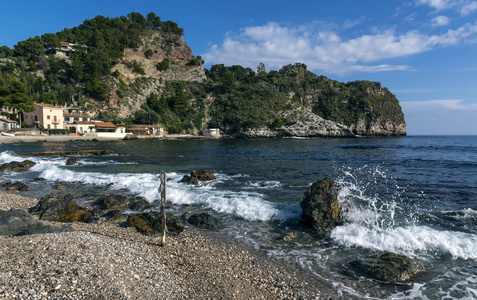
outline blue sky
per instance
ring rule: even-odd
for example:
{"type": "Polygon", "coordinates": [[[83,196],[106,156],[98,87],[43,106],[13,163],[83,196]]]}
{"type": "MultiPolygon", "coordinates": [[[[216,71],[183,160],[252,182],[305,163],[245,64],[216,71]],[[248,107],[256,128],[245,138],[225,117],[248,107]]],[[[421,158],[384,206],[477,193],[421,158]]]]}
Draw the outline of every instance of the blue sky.
{"type": "Polygon", "coordinates": [[[368,80],[379,81],[398,97],[404,111],[409,135],[428,134],[477,134],[477,0],[328,0],[324,1],[310,0],[284,1],[280,0],[206,1],[183,0],[163,1],[84,0],[80,1],[3,1],[0,11],[0,45],[12,47],[19,41],[49,32],[54,33],[64,28],[70,28],[96,16],[117,17],[135,11],[145,15],[152,11],[163,19],[177,22],[185,31],[184,38],[196,55],[201,55],[206,62],[206,68],[213,64],[241,65],[254,68],[262,61],[269,70],[297,62],[305,63],[312,72],[340,81],[368,80]]]}

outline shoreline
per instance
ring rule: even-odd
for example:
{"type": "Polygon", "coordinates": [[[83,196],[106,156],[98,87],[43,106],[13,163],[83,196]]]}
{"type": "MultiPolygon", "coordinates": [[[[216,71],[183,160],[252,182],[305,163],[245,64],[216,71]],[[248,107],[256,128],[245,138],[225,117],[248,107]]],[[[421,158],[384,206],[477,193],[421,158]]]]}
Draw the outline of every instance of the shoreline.
{"type": "MultiPolygon", "coordinates": [[[[159,238],[140,234],[134,228],[125,228],[103,221],[96,223],[69,223],[75,230],[71,232],[40,234],[12,237],[0,236],[0,297],[8,299],[16,297],[43,297],[85,299],[93,298],[106,299],[197,299],[205,298],[244,299],[319,299],[321,286],[317,277],[284,261],[271,258],[266,253],[250,248],[216,232],[209,232],[193,227],[187,226],[182,234],[174,237],[168,236],[165,249],[160,246],[159,238]]],[[[19,209],[25,210],[36,203],[37,199],[20,196],[19,194],[0,191],[0,210],[19,209]]],[[[45,222],[57,226],[65,223],[45,222]]]]}
{"type": "Polygon", "coordinates": [[[112,141],[143,140],[147,139],[170,140],[180,139],[215,140],[229,137],[225,136],[219,138],[203,136],[198,136],[182,134],[171,134],[163,137],[147,136],[141,136],[127,139],[120,137],[107,137],[67,135],[29,135],[20,135],[11,137],[9,136],[0,136],[0,144],[4,143],[29,142],[57,142],[80,141],[112,141]]]}

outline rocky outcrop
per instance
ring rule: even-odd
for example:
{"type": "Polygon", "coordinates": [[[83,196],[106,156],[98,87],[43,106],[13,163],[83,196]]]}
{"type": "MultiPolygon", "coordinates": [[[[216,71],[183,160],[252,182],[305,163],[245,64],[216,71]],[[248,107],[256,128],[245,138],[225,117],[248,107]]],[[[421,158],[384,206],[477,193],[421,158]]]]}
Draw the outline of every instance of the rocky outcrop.
{"type": "Polygon", "coordinates": [[[303,199],[300,203],[302,210],[302,217],[304,221],[304,224],[315,229],[318,234],[322,236],[326,234],[334,228],[343,223],[341,211],[338,199],[338,185],[331,179],[327,177],[315,183],[305,192],[303,199]]]}
{"type": "Polygon", "coordinates": [[[190,216],[187,220],[189,224],[196,226],[203,229],[213,230],[218,229],[221,225],[218,219],[206,213],[201,213],[197,214],[194,214],[190,216]]]}
{"type": "Polygon", "coordinates": [[[130,202],[128,197],[116,194],[111,194],[100,197],[91,205],[101,210],[111,210],[123,208],[129,205],[131,203],[130,202]]]}
{"type": "Polygon", "coordinates": [[[41,221],[34,219],[30,214],[23,210],[16,209],[12,209],[8,211],[0,210],[0,235],[13,236],[19,236],[32,234],[45,233],[49,233],[70,231],[74,230],[69,226],[60,226],[62,227],[47,225],[41,221]]]}
{"type": "Polygon", "coordinates": [[[66,165],[68,166],[77,164],[78,162],[82,161],[82,158],[78,157],[74,157],[76,158],[70,158],[66,161],[66,165]]]}
{"type": "MultiPolygon", "coordinates": [[[[138,232],[149,235],[153,235],[158,234],[162,232],[162,214],[158,212],[149,212],[151,213],[146,213],[134,215],[129,216],[126,222],[126,227],[135,227],[138,232]]],[[[166,226],[168,234],[176,235],[181,233],[185,227],[180,218],[176,216],[171,214],[166,214],[166,226]]]]}
{"type": "Polygon", "coordinates": [[[29,191],[30,189],[27,185],[21,182],[16,182],[14,183],[8,183],[6,189],[9,190],[25,191],[29,191]]]}
{"type": "Polygon", "coordinates": [[[70,193],[62,196],[58,195],[52,195],[48,194],[43,196],[35,206],[29,209],[30,214],[38,215],[40,220],[63,222],[87,222],[91,220],[92,215],[91,211],[87,208],[80,207],[77,203],[72,200],[73,197],[70,193]]]}
{"type": "Polygon", "coordinates": [[[208,171],[204,171],[202,170],[200,171],[195,170],[191,172],[190,177],[189,175],[185,175],[181,180],[181,182],[184,182],[189,184],[190,185],[198,185],[200,181],[201,182],[211,181],[216,179],[215,175],[212,172],[208,171]]]}
{"type": "Polygon", "coordinates": [[[349,264],[355,271],[368,277],[378,280],[388,282],[396,282],[407,281],[420,272],[423,268],[420,263],[403,255],[387,252],[380,255],[376,255],[351,261],[349,264]]]}
{"type": "Polygon", "coordinates": [[[136,197],[131,203],[129,206],[130,209],[136,211],[142,211],[152,206],[151,205],[144,197],[136,197]]]}
{"type": "Polygon", "coordinates": [[[36,164],[35,162],[28,160],[24,160],[26,161],[17,162],[19,161],[13,161],[9,163],[6,163],[0,166],[0,171],[9,172],[23,172],[27,171],[36,164]]]}
{"type": "Polygon", "coordinates": [[[394,122],[381,117],[376,120],[368,123],[365,120],[361,119],[356,123],[351,125],[349,128],[356,134],[360,136],[406,136],[407,132],[406,125],[404,122],[394,122]]]}
{"type": "MultiPolygon", "coordinates": [[[[135,49],[128,48],[124,50],[124,57],[122,63],[118,63],[112,68],[111,73],[117,71],[122,75],[118,78],[111,78],[110,84],[112,91],[109,96],[109,108],[114,108],[114,114],[122,119],[130,116],[144,104],[151,93],[161,94],[165,87],[165,81],[172,81],[201,82],[207,79],[202,65],[192,65],[188,64],[195,56],[190,48],[181,36],[162,33],[158,31],[156,32],[149,32],[142,38],[143,44],[135,49]],[[132,62],[139,64],[144,71],[144,75],[132,71],[127,65],[132,62]],[[158,70],[156,65],[165,59],[167,59],[171,62],[167,70],[158,70]],[[124,83],[135,87],[132,92],[128,91],[124,91],[120,89],[120,80],[124,83]],[[145,52],[151,48],[153,54],[149,57],[145,57],[145,52]]],[[[97,109],[103,110],[104,106],[97,109]]],[[[97,112],[91,112],[94,116],[97,112]]]]}
{"type": "Polygon", "coordinates": [[[289,120],[294,120],[291,125],[286,125],[276,128],[262,127],[264,128],[248,128],[238,133],[238,135],[243,137],[252,138],[288,137],[355,137],[355,135],[351,129],[344,125],[328,120],[326,120],[310,111],[303,108],[297,108],[299,109],[282,112],[281,116],[289,120]]]}

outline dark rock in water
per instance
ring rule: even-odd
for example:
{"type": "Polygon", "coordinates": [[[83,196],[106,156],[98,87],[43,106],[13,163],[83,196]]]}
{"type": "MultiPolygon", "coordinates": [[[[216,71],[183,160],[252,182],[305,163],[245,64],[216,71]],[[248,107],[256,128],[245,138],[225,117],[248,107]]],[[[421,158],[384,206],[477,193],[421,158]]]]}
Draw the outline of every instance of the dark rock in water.
{"type": "Polygon", "coordinates": [[[386,252],[386,253],[355,260],[350,262],[349,265],[358,272],[368,277],[387,282],[396,282],[407,281],[418,273],[423,269],[422,265],[416,261],[403,255],[386,252]]]}
{"type": "Polygon", "coordinates": [[[114,210],[110,211],[103,215],[103,217],[105,217],[108,222],[115,222],[120,221],[124,219],[124,215],[122,214],[121,210],[117,209],[118,210],[114,210]]]}
{"type": "Polygon", "coordinates": [[[221,225],[218,219],[206,213],[199,213],[201,214],[196,214],[190,215],[188,219],[187,220],[189,224],[199,227],[199,228],[213,230],[217,229],[221,225]]]}
{"type": "Polygon", "coordinates": [[[151,204],[143,197],[136,197],[129,206],[130,209],[136,211],[142,211],[146,209],[151,207],[151,204]]]}
{"type": "MultiPolygon", "coordinates": [[[[161,233],[162,221],[162,214],[158,212],[150,212],[141,214],[129,216],[126,222],[126,227],[134,227],[140,232],[144,234],[148,234],[152,235],[161,233]]],[[[185,227],[180,218],[176,216],[171,214],[166,214],[166,226],[168,234],[176,235],[182,232],[185,227]]]]}
{"type": "Polygon", "coordinates": [[[61,196],[47,194],[40,199],[36,206],[29,209],[29,212],[32,214],[39,215],[40,220],[54,221],[61,222],[90,222],[92,215],[90,210],[86,208],[80,207],[76,202],[72,201],[73,196],[70,194],[68,194],[61,196]]]}
{"type": "Polygon", "coordinates": [[[306,225],[315,229],[319,235],[324,235],[337,226],[343,224],[340,206],[338,200],[338,185],[331,179],[327,177],[321,181],[314,183],[305,193],[303,199],[300,203],[302,210],[302,217],[306,225]]]}
{"type": "Polygon", "coordinates": [[[34,181],[46,181],[46,179],[44,178],[38,177],[34,179],[32,180],[34,181]]]}
{"type": "Polygon", "coordinates": [[[291,243],[308,244],[312,243],[314,240],[313,236],[311,234],[304,232],[291,232],[287,234],[281,239],[282,242],[287,243],[291,243]]]}
{"type": "Polygon", "coordinates": [[[100,209],[105,210],[110,210],[123,208],[129,205],[130,203],[129,198],[125,196],[114,194],[108,194],[110,195],[103,196],[96,200],[93,204],[93,206],[95,206],[100,209]]]}
{"type": "Polygon", "coordinates": [[[200,181],[211,181],[216,179],[215,175],[212,172],[208,171],[197,171],[195,170],[191,172],[191,177],[194,178],[194,177],[198,179],[200,181]]]}
{"type": "Polygon", "coordinates": [[[61,184],[57,184],[56,187],[58,189],[65,189],[66,187],[66,186],[61,184]]]}
{"type": "Polygon", "coordinates": [[[184,175],[180,182],[184,183],[188,183],[190,180],[192,178],[188,175],[184,175]]]}
{"type": "Polygon", "coordinates": [[[21,182],[15,182],[15,183],[7,185],[7,190],[11,190],[26,191],[30,190],[30,188],[25,184],[21,182]]]}
{"type": "Polygon", "coordinates": [[[82,158],[77,157],[75,158],[69,158],[66,162],[66,164],[67,166],[76,164],[80,161],[82,161],[82,158]]]}
{"type": "Polygon", "coordinates": [[[36,163],[29,160],[26,160],[21,162],[15,161],[9,162],[11,163],[6,163],[0,166],[0,171],[11,172],[20,172],[27,171],[36,164],[36,163]]]}
{"type": "Polygon", "coordinates": [[[4,211],[0,210],[0,235],[17,236],[32,234],[45,233],[63,232],[68,231],[74,231],[70,226],[62,226],[60,227],[48,225],[45,224],[41,221],[34,219],[30,214],[23,210],[16,209],[12,209],[8,211],[4,211]]]}
{"type": "Polygon", "coordinates": [[[199,183],[200,182],[211,181],[216,179],[215,175],[212,172],[208,171],[197,171],[195,170],[191,172],[190,176],[186,175],[181,179],[181,182],[184,182],[189,184],[190,185],[198,185],[199,183]]]}

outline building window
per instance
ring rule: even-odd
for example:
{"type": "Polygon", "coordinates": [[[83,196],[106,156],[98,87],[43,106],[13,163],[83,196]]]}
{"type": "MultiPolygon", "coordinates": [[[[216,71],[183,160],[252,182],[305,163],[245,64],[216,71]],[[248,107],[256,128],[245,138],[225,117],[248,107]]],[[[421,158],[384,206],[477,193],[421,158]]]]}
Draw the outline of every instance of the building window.
{"type": "Polygon", "coordinates": [[[79,121],[79,118],[77,117],[74,118],[75,121],[79,121]]]}
{"type": "Polygon", "coordinates": [[[50,120],[50,115],[47,115],[47,119],[50,120]]]}
{"type": "Polygon", "coordinates": [[[87,118],[83,118],[83,121],[88,121],[87,118]]]}
{"type": "Polygon", "coordinates": [[[65,117],[65,121],[70,121],[70,118],[69,117],[65,117]]]}

